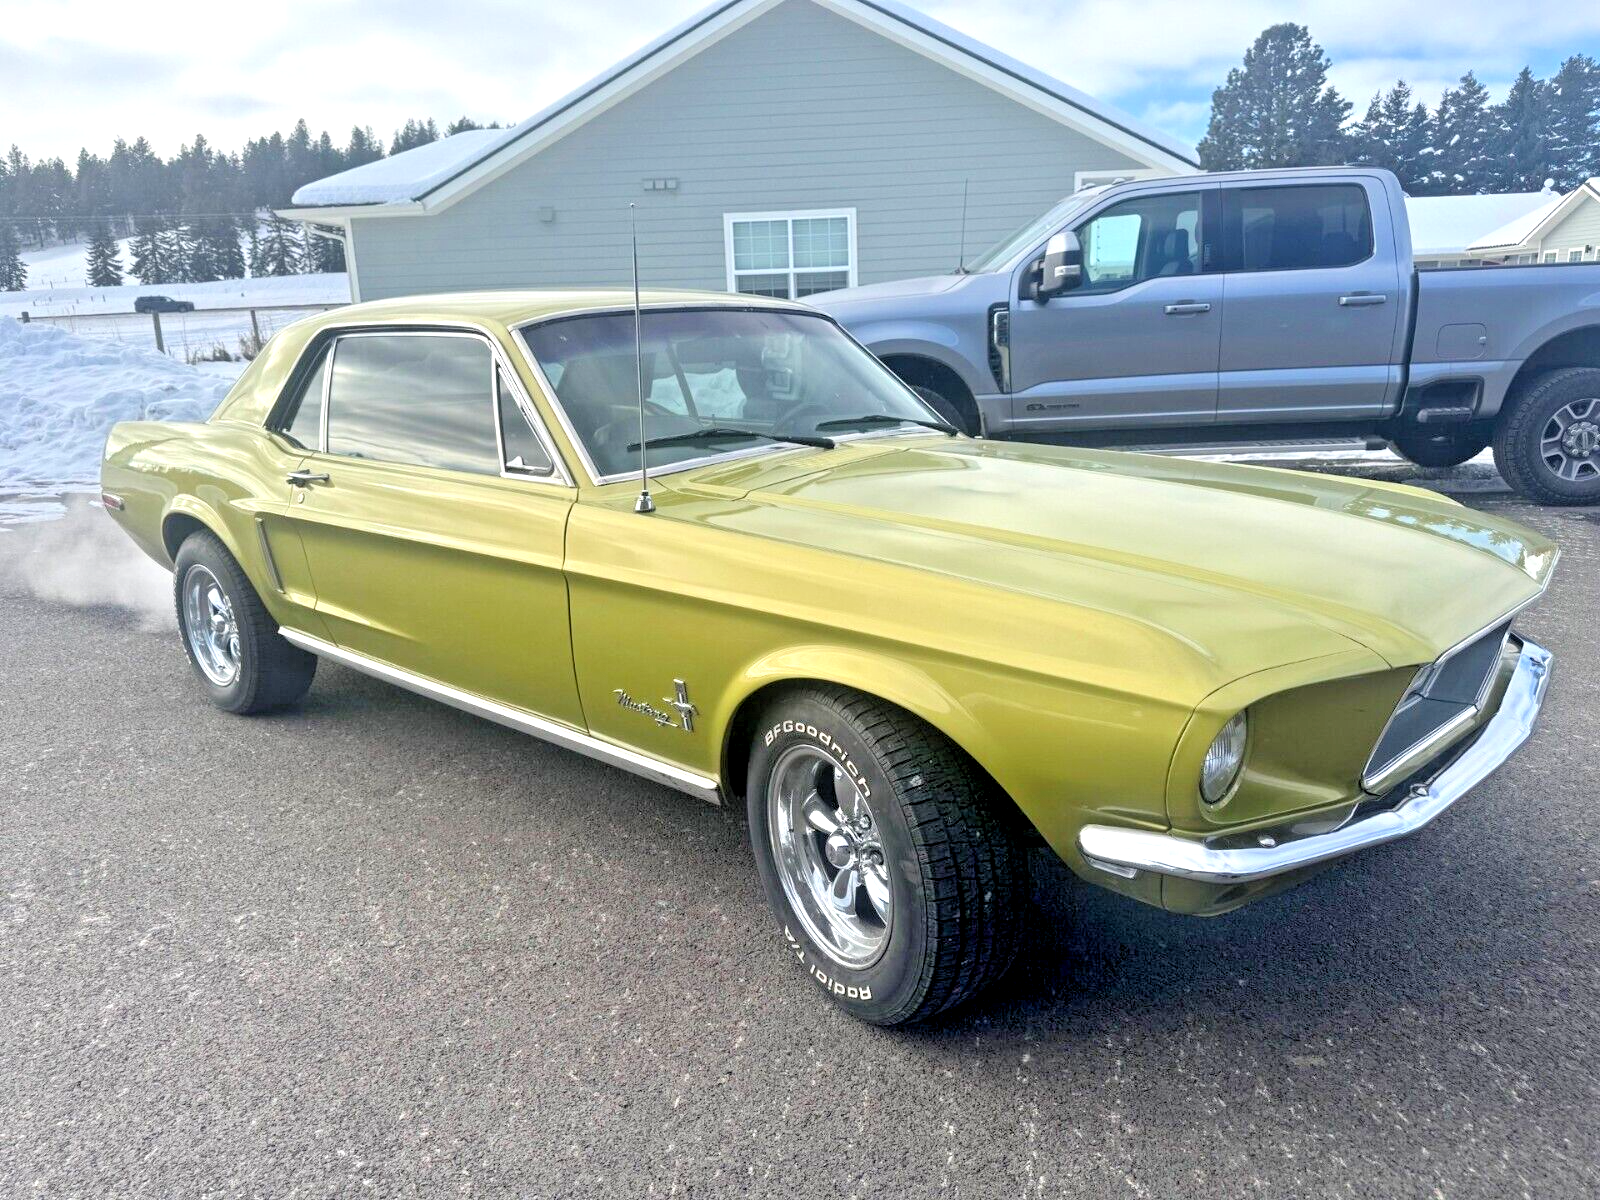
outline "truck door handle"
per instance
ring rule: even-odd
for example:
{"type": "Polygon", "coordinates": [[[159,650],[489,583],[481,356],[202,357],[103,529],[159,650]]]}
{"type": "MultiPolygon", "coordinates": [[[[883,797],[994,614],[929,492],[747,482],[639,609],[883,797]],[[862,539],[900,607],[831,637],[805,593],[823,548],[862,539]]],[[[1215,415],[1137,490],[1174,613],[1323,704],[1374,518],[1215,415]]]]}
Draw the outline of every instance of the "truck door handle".
{"type": "Polygon", "coordinates": [[[330,482],[330,476],[325,473],[315,473],[304,471],[295,471],[285,475],[285,480],[292,485],[303,488],[315,483],[325,483],[330,482]]]}
{"type": "Polygon", "coordinates": [[[1384,304],[1387,300],[1387,296],[1383,294],[1375,294],[1362,292],[1341,296],[1338,301],[1339,305],[1343,307],[1364,307],[1384,304]]]}
{"type": "Polygon", "coordinates": [[[1211,304],[1207,302],[1180,302],[1166,305],[1164,311],[1166,315],[1185,315],[1205,313],[1211,311],[1211,304]]]}

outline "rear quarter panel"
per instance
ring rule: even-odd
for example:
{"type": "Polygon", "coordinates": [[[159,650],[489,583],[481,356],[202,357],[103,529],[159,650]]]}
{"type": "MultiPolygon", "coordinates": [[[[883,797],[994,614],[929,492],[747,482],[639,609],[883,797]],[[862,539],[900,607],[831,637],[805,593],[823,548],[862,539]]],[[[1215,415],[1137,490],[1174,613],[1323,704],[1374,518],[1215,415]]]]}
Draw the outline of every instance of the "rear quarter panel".
{"type": "Polygon", "coordinates": [[[1426,270],[1418,273],[1418,313],[1412,349],[1410,384],[1413,388],[1444,379],[1480,377],[1485,381],[1480,416],[1496,416],[1523,361],[1552,339],[1575,329],[1600,326],[1600,265],[1551,265],[1426,270]]]}

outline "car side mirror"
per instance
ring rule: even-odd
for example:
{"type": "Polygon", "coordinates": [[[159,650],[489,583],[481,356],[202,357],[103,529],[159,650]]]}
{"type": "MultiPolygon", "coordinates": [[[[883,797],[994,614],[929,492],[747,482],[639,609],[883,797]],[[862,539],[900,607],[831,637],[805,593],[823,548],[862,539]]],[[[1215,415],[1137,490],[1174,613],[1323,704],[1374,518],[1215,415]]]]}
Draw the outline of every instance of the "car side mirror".
{"type": "Polygon", "coordinates": [[[1064,231],[1053,235],[1047,243],[1040,267],[1039,279],[1034,290],[1034,299],[1041,303],[1080,286],[1082,279],[1082,254],[1079,240],[1074,232],[1064,231]]]}

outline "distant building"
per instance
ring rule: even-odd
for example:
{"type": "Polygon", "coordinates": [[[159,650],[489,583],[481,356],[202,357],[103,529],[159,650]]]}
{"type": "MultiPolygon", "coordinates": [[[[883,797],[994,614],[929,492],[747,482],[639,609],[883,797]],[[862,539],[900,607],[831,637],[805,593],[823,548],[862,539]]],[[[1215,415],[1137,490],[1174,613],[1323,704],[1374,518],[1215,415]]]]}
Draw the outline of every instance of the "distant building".
{"type": "Polygon", "coordinates": [[[1565,196],[1547,190],[1540,192],[1436,197],[1407,197],[1415,266],[1422,268],[1600,261],[1600,180],[1592,179],[1565,196]]]}
{"type": "Polygon", "coordinates": [[[532,118],[510,129],[465,133],[307,185],[282,214],[344,238],[354,298],[498,287],[623,284],[629,279],[629,204],[637,204],[641,271],[646,283],[797,297],[834,288],[954,270],[963,249],[970,258],[1084,185],[1196,171],[1194,151],[1081,92],[890,0],[722,0],[532,118]]]}

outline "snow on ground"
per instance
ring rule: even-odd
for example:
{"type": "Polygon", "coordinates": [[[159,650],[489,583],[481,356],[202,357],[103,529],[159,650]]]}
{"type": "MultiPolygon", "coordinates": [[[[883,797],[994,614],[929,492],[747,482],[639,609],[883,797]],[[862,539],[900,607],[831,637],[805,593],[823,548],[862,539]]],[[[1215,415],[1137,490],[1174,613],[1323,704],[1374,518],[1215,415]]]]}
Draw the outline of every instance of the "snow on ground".
{"type": "MultiPolygon", "coordinates": [[[[31,289],[66,288],[80,288],[85,286],[87,278],[87,242],[73,242],[37,250],[24,250],[20,256],[28,271],[28,281],[31,289]]],[[[119,259],[125,266],[132,260],[129,245],[131,238],[118,239],[119,259]]]]}
{"type": "Polygon", "coordinates": [[[199,371],[169,357],[102,338],[83,337],[55,327],[0,319],[0,520],[59,515],[60,505],[52,498],[64,491],[97,487],[101,452],[107,432],[116,421],[141,419],[204,420],[226,394],[244,363],[215,364],[212,370],[199,371]]]}
{"type": "Polygon", "coordinates": [[[53,325],[84,336],[109,339],[133,347],[154,348],[154,324],[151,315],[133,313],[134,300],[143,295],[163,295],[194,302],[197,312],[161,314],[161,328],[167,352],[182,361],[220,346],[232,355],[240,352],[240,340],[253,333],[249,309],[256,309],[256,323],[264,340],[289,323],[315,312],[350,302],[348,277],[344,272],[218,281],[198,284],[128,285],[95,289],[88,286],[34,287],[18,292],[0,292],[0,319],[28,314],[32,320],[53,325]]]}

